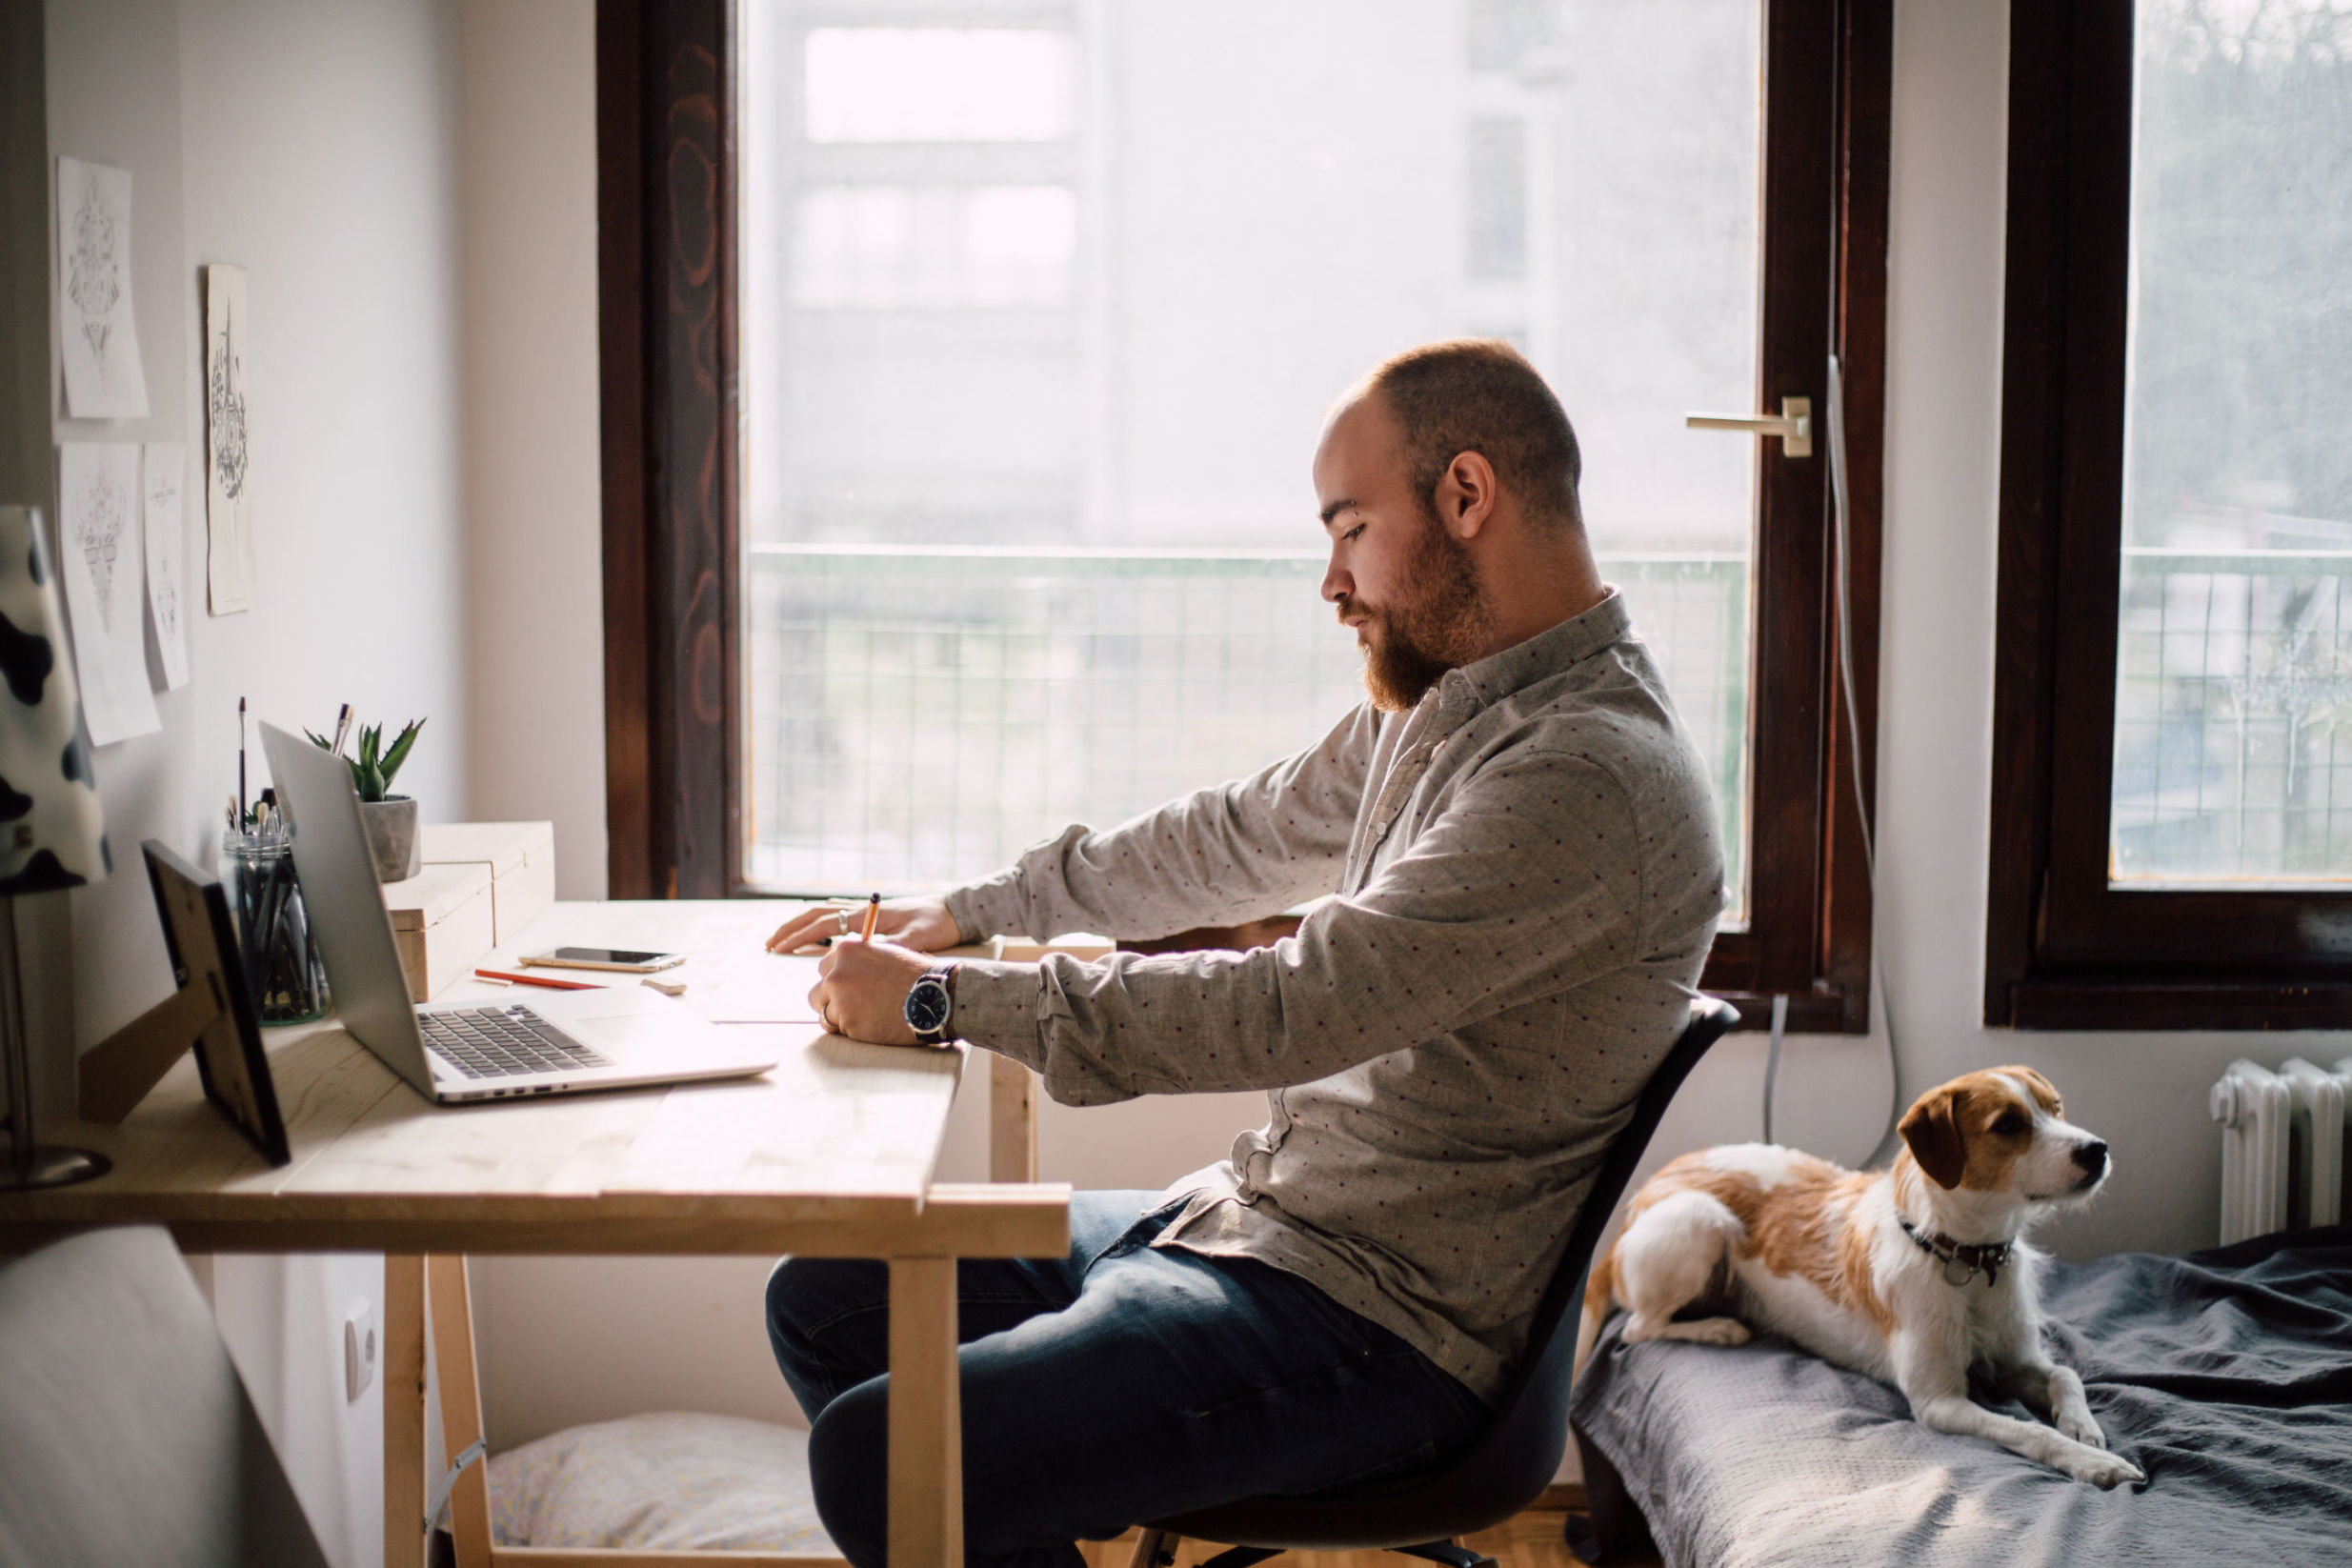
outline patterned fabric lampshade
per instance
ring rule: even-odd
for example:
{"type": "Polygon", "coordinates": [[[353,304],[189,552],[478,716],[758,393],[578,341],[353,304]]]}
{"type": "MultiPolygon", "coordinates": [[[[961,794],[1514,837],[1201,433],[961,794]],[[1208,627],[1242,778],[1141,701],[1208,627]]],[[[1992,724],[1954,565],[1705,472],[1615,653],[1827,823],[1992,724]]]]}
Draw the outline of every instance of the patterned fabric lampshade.
{"type": "Polygon", "coordinates": [[[0,506],[0,896],[69,888],[98,880],[111,869],[76,678],[64,633],[56,578],[35,508],[0,506]]]}
{"type": "Polygon", "coordinates": [[[56,577],[34,508],[0,505],[0,1056],[5,1058],[9,1112],[9,1158],[0,1168],[0,1192],[58,1186],[94,1178],[111,1169],[106,1156],[77,1148],[42,1146],[34,1136],[30,1059],[14,915],[16,895],[76,887],[101,878],[111,869],[77,681],[63,632],[56,577]]]}

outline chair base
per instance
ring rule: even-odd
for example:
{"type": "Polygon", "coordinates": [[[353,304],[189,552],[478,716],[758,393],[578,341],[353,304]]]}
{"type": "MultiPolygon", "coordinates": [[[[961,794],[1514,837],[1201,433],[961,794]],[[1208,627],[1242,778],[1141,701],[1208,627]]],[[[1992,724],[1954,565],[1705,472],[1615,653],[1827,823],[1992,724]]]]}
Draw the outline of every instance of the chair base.
{"type": "MultiPolygon", "coordinates": [[[[1420,1558],[1450,1568],[1498,1568],[1496,1559],[1447,1540],[1387,1548],[1402,1555],[1420,1558]]],[[[1147,1531],[1134,1560],[1134,1568],[1172,1568],[1177,1538],[1161,1531],[1147,1531]]],[[[1288,1549],[1236,1545],[1205,1560],[1198,1568],[1252,1568],[1288,1549]]]]}

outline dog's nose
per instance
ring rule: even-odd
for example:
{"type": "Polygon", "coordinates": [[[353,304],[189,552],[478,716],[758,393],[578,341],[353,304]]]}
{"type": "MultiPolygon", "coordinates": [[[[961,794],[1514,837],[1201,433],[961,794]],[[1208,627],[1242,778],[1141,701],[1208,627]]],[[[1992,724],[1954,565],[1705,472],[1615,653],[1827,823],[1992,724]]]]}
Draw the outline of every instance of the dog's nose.
{"type": "Polygon", "coordinates": [[[2071,1151],[2074,1161],[2089,1175],[2095,1176],[2103,1171],[2107,1163],[2108,1150],[2106,1143],[2098,1139],[2078,1145],[2071,1151]]]}

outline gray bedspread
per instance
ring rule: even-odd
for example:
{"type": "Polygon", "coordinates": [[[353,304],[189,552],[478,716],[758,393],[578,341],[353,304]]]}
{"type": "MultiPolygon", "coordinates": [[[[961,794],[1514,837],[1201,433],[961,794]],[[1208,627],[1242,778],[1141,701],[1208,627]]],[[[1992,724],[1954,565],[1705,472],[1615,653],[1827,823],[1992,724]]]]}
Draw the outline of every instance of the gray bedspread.
{"type": "MultiPolygon", "coordinates": [[[[1571,1405],[1601,1540],[1577,1544],[1606,1553],[1614,1518],[1637,1503],[1667,1565],[1809,1564],[1809,1568],[2098,1564],[2352,1564],[2352,1227],[2271,1236],[2181,1258],[2134,1254],[2049,1270],[2043,1288],[2054,1355],[2079,1371],[2109,1444],[2148,1474],[2145,1484],[2101,1493],[1983,1440],[1940,1435],[1913,1422],[1898,1391],[1766,1338],[1734,1349],[1666,1343],[1620,1344],[1621,1314],[1611,1322],[1571,1405]]],[[[1982,1402],[2026,1417],[1978,1388],[1982,1402]]]]}

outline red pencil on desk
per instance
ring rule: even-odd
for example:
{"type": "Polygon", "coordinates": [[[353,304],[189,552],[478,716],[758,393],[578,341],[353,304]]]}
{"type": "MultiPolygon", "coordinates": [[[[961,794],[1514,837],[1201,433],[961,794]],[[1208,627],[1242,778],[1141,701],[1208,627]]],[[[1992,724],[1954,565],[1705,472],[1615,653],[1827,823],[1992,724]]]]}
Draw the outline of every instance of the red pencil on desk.
{"type": "Polygon", "coordinates": [[[522,973],[477,969],[473,973],[478,977],[559,990],[606,989],[603,985],[593,983],[560,979],[522,973]]]}

